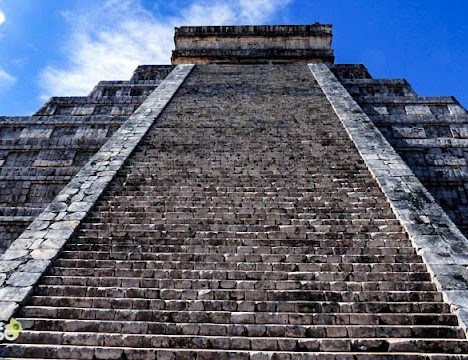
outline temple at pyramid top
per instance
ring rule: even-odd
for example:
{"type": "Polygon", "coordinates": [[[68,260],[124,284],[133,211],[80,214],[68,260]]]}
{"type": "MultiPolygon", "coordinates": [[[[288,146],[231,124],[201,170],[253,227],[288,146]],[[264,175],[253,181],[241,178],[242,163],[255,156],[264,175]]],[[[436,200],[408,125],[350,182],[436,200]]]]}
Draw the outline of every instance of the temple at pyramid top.
{"type": "Polygon", "coordinates": [[[172,64],[191,63],[270,63],[313,62],[334,63],[334,53],[331,47],[332,37],[332,26],[317,23],[312,25],[238,26],[208,26],[180,27],[175,29],[175,49],[172,55],[172,64]]]}

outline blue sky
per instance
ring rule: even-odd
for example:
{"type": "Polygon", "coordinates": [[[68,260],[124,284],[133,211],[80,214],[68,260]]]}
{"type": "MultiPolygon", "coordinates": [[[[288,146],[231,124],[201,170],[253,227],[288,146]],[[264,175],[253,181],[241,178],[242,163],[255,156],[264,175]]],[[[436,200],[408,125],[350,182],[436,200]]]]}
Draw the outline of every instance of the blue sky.
{"type": "Polygon", "coordinates": [[[364,63],[375,77],[406,78],[420,95],[455,95],[464,106],[468,107],[468,22],[466,18],[468,2],[445,0],[316,0],[193,0],[189,1],[175,0],[0,0],[0,115],[27,115],[33,113],[51,95],[83,95],[90,91],[97,81],[105,79],[128,79],[137,64],[160,64],[169,62],[173,41],[173,27],[181,25],[230,24],[304,24],[317,22],[334,24],[334,46],[337,63],[364,63]]]}

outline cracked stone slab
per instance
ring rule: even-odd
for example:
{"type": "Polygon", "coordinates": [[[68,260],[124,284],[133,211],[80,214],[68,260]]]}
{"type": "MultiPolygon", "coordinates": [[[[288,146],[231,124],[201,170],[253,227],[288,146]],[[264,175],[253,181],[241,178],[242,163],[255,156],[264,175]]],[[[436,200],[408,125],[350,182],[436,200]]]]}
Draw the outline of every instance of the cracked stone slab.
{"type": "Polygon", "coordinates": [[[20,303],[29,293],[32,289],[32,287],[30,286],[19,286],[21,287],[7,285],[9,286],[3,286],[0,290],[0,299],[2,299],[0,302],[6,301],[7,302],[13,302],[20,303]]]}
{"type": "Polygon", "coordinates": [[[105,189],[166,106],[194,67],[192,64],[182,64],[175,67],[172,71],[146,99],[141,105],[121,126],[113,135],[76,175],[71,180],[45,209],[11,245],[0,258],[0,321],[7,321],[26,298],[34,286],[64,245],[72,235],[105,189]]]}
{"type": "Polygon", "coordinates": [[[0,319],[6,319],[10,318],[13,313],[17,310],[19,306],[17,302],[11,301],[0,301],[0,319]]]}
{"type": "MultiPolygon", "coordinates": [[[[326,64],[309,64],[309,68],[359,152],[372,175],[376,180],[386,197],[395,214],[408,234],[414,246],[425,262],[438,288],[443,294],[445,299],[457,315],[464,330],[468,335],[468,272],[466,268],[468,258],[466,252],[468,241],[392,147],[331,71],[326,64]]],[[[423,110],[418,108],[414,110],[419,113],[423,110]]]]}
{"type": "Polygon", "coordinates": [[[19,287],[23,287],[30,286],[34,285],[39,278],[42,274],[43,273],[33,272],[22,272],[18,271],[14,273],[8,278],[7,284],[11,286],[19,287]]]}

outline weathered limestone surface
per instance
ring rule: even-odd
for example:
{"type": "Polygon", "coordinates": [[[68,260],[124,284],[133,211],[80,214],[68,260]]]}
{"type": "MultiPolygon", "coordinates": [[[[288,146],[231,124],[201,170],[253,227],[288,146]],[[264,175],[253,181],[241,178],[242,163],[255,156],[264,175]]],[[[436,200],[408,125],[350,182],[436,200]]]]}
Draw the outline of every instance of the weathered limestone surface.
{"type": "MultiPolygon", "coordinates": [[[[427,269],[317,82],[305,64],[280,65],[197,65],[130,157],[40,281],[26,305],[16,315],[25,328],[18,341],[0,347],[0,356],[17,358],[218,359],[311,359],[315,360],[396,359],[467,359],[468,344],[458,321],[431,280],[427,269]]],[[[404,172],[408,169],[392,161],[384,164],[404,172]]],[[[372,125],[356,105],[352,110],[372,125]]],[[[60,212],[67,206],[57,203],[54,212],[60,212]]],[[[36,261],[29,269],[40,268],[36,261]]],[[[15,281],[24,281],[20,273],[15,281]]],[[[68,225],[57,231],[67,231],[68,225]]]]}
{"type": "Polygon", "coordinates": [[[468,233],[468,113],[453,97],[419,97],[405,80],[377,80],[372,78],[363,65],[335,65],[330,67],[340,81],[385,137],[454,222],[467,237],[468,233]]]}
{"type": "Polygon", "coordinates": [[[468,329],[468,241],[433,198],[409,168],[329,69],[326,65],[316,64],[309,64],[311,70],[347,131],[372,174],[379,184],[400,221],[408,233],[415,247],[424,260],[437,284],[439,289],[443,291],[446,300],[457,314],[466,332],[468,329]]]}
{"type": "Polygon", "coordinates": [[[222,63],[297,62],[326,62],[333,63],[334,59],[333,49],[331,47],[332,33],[330,25],[313,24],[313,25],[235,26],[208,26],[180,27],[175,29],[175,49],[172,55],[172,64],[187,63],[222,63]]]}
{"type": "Polygon", "coordinates": [[[170,100],[191,69],[192,65],[178,65],[146,99],[143,103],[73,178],[48,205],[45,209],[11,245],[0,257],[0,302],[2,306],[0,313],[0,321],[9,319],[18,306],[23,302],[35,283],[71,236],[81,221],[92,208],[96,201],[144,135],[155,119],[170,100]]]}
{"type": "Polygon", "coordinates": [[[99,83],[87,97],[55,97],[50,99],[37,113],[30,117],[0,117],[0,254],[4,251],[86,163],[145,99],[171,70],[174,66],[139,66],[130,81],[104,81],[99,83]]]}

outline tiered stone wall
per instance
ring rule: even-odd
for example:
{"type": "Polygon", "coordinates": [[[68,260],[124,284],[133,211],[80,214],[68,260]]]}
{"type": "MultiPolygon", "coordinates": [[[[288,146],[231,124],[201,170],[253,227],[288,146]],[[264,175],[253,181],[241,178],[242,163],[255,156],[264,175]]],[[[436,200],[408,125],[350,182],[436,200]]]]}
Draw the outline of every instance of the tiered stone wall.
{"type": "Polygon", "coordinates": [[[332,65],[331,69],[352,96],[429,191],[466,236],[468,231],[468,114],[454,97],[422,97],[417,95],[406,80],[377,80],[372,78],[363,65],[332,65]]]}
{"type": "Polygon", "coordinates": [[[104,81],[99,83],[87,97],[53,97],[31,117],[0,117],[0,252],[6,249],[9,245],[72,178],[88,160],[135,110],[167,75],[174,66],[140,66],[134,73],[130,81],[104,81]]]}

